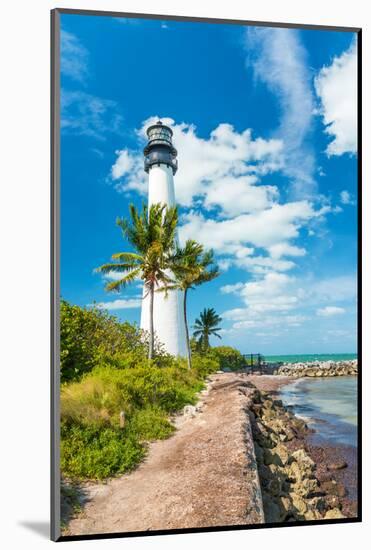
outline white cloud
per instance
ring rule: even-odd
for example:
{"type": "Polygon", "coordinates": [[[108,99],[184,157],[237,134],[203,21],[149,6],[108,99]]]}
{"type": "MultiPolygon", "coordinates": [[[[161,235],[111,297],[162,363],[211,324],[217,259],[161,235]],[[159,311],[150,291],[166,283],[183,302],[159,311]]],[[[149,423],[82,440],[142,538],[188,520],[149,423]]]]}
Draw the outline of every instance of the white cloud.
{"type": "Polygon", "coordinates": [[[340,307],[334,306],[325,306],[327,307],[317,309],[316,314],[319,316],[325,317],[329,317],[339,315],[345,313],[345,309],[340,307]]]}
{"type": "Polygon", "coordinates": [[[95,305],[99,309],[113,310],[126,309],[139,308],[142,304],[142,300],[139,298],[131,298],[127,299],[117,299],[113,301],[104,302],[100,302],[95,304],[90,304],[90,306],[95,305]]]}
{"type": "Polygon", "coordinates": [[[283,204],[273,204],[270,208],[249,214],[243,214],[230,219],[206,218],[201,212],[191,211],[182,217],[179,231],[181,243],[191,238],[201,242],[207,248],[212,248],[219,257],[223,258],[225,269],[233,265],[251,272],[263,274],[272,271],[287,271],[295,267],[296,263],[284,257],[301,257],[305,255],[305,249],[291,244],[292,240],[298,238],[302,229],[319,220],[327,213],[332,212],[331,207],[326,206],[316,210],[310,202],[305,200],[283,204]],[[265,249],[265,254],[255,252],[255,248],[265,249]]]}
{"type": "Polygon", "coordinates": [[[61,128],[63,132],[88,136],[102,141],[106,139],[106,133],[113,133],[120,134],[122,131],[122,117],[118,112],[118,104],[114,101],[100,98],[82,91],[71,91],[62,89],[61,94],[61,128]]]}
{"type": "Polygon", "coordinates": [[[295,267],[295,263],[291,261],[287,260],[274,259],[268,256],[254,256],[252,257],[241,258],[237,258],[231,262],[238,267],[245,269],[251,273],[260,274],[268,273],[272,271],[277,271],[282,272],[287,271],[295,267]]]}
{"type": "Polygon", "coordinates": [[[277,98],[281,112],[281,120],[275,134],[284,142],[284,171],[291,179],[294,196],[298,198],[312,197],[316,189],[316,183],[314,177],[316,168],[313,148],[308,142],[312,123],[314,104],[306,51],[301,43],[299,32],[292,29],[272,28],[256,28],[252,27],[247,29],[246,36],[246,49],[248,60],[248,65],[252,67],[256,79],[266,84],[271,91],[277,98]]]}
{"type": "Polygon", "coordinates": [[[245,283],[238,283],[227,289],[227,293],[232,292],[238,294],[246,306],[226,311],[222,314],[223,318],[232,322],[232,329],[237,330],[259,327],[278,325],[294,327],[292,326],[298,326],[308,318],[306,316],[288,313],[299,305],[298,291],[293,290],[295,278],[282,273],[270,272],[265,274],[263,278],[245,283]]]}
{"type": "Polygon", "coordinates": [[[216,179],[209,184],[206,191],[204,205],[210,208],[214,206],[219,206],[227,216],[232,216],[237,215],[243,212],[252,212],[262,210],[270,206],[277,199],[279,194],[277,188],[273,186],[263,185],[255,185],[259,179],[254,175],[247,175],[245,176],[226,176],[220,179],[216,179]]]}
{"type": "Polygon", "coordinates": [[[275,244],[268,248],[272,258],[278,259],[282,257],[283,255],[290,256],[298,257],[306,255],[306,249],[291,245],[287,242],[281,242],[276,244],[275,244]]]}
{"type": "MultiPolygon", "coordinates": [[[[248,318],[250,313],[247,308],[245,311],[245,316],[244,320],[237,321],[233,325],[233,330],[241,330],[258,328],[265,327],[272,327],[272,326],[280,328],[281,327],[297,327],[301,326],[304,322],[308,320],[308,317],[303,315],[288,315],[284,314],[274,315],[266,315],[263,317],[256,317],[248,318]]],[[[227,312],[223,314],[225,316],[227,312]]]]}
{"type": "Polygon", "coordinates": [[[314,319],[312,313],[314,307],[317,317],[328,317],[340,315],[349,309],[354,311],[356,290],[356,278],[351,275],[326,279],[320,281],[299,279],[286,274],[271,271],[256,279],[245,283],[240,282],[232,285],[227,285],[221,289],[223,293],[233,293],[240,297],[243,307],[236,308],[223,312],[222,316],[227,321],[232,322],[232,330],[237,331],[267,326],[298,327],[305,322],[309,322],[314,319]],[[333,303],[347,304],[347,309],[333,303]]]}
{"type": "Polygon", "coordinates": [[[238,282],[240,283],[238,283],[231,285],[225,285],[220,288],[221,292],[224,294],[234,294],[236,293],[244,287],[244,283],[238,282]]]}
{"type": "Polygon", "coordinates": [[[251,311],[257,312],[276,311],[284,311],[292,309],[297,305],[298,299],[292,292],[292,288],[295,278],[283,273],[269,272],[261,280],[246,283],[240,293],[242,298],[251,311]]]}
{"type": "Polygon", "coordinates": [[[249,301],[258,299],[259,302],[263,298],[264,300],[269,299],[277,294],[277,291],[280,291],[290,283],[292,282],[292,278],[285,274],[274,273],[270,273],[265,276],[263,281],[247,283],[244,288],[242,293],[249,301]]]}
{"type": "Polygon", "coordinates": [[[134,17],[117,17],[113,18],[113,20],[120,24],[125,25],[139,26],[141,23],[142,22],[141,19],[134,17]]]}
{"type": "Polygon", "coordinates": [[[335,57],[331,65],[321,69],[318,75],[315,79],[315,88],[318,96],[321,102],[321,112],[325,126],[325,132],[330,136],[331,140],[327,147],[326,151],[329,156],[334,155],[341,155],[345,153],[357,153],[357,46],[356,39],[354,39],[349,49],[338,57],[335,57]]]}
{"type": "Polygon", "coordinates": [[[340,200],[342,204],[347,205],[355,205],[356,203],[356,202],[352,197],[350,193],[346,190],[342,190],[340,194],[340,200]]]}
{"type": "MultiPolygon", "coordinates": [[[[197,136],[195,125],[185,123],[175,124],[172,119],[162,118],[163,122],[171,126],[174,133],[173,140],[178,152],[179,168],[176,177],[176,189],[177,201],[184,206],[192,206],[202,201],[206,208],[219,207],[226,216],[233,216],[242,213],[258,211],[269,206],[278,199],[278,189],[273,185],[261,185],[258,180],[262,175],[278,170],[282,162],[282,143],[278,140],[265,140],[253,137],[250,128],[240,133],[229,124],[219,124],[206,139],[197,136]]],[[[117,152],[117,159],[111,170],[111,175],[119,190],[126,191],[135,190],[143,194],[147,194],[147,178],[143,170],[143,150],[135,151],[124,149],[117,152]]],[[[160,117],[149,117],[138,131],[138,136],[145,142],[145,129],[160,117]]]]}
{"type": "Polygon", "coordinates": [[[269,208],[255,213],[239,215],[232,219],[222,220],[206,218],[201,214],[192,211],[184,216],[182,220],[183,224],[180,229],[180,236],[183,241],[189,238],[197,238],[207,247],[221,253],[230,251],[231,246],[242,248],[246,244],[268,248],[299,236],[300,228],[310,220],[323,214],[322,210],[315,211],[312,205],[307,200],[282,204],[275,204],[269,208]]]}
{"type": "Polygon", "coordinates": [[[111,170],[112,177],[114,180],[119,178],[127,174],[132,170],[134,163],[134,159],[127,150],[122,150],[120,151],[116,151],[117,159],[111,170]]]}
{"type": "Polygon", "coordinates": [[[64,30],[61,30],[61,42],[60,67],[61,73],[80,83],[84,83],[89,73],[88,66],[89,52],[81,43],[77,37],[73,34],[64,30]]]}
{"type": "Polygon", "coordinates": [[[351,302],[355,302],[357,295],[357,279],[355,275],[342,276],[329,278],[318,281],[309,281],[307,292],[315,302],[351,302]]]}

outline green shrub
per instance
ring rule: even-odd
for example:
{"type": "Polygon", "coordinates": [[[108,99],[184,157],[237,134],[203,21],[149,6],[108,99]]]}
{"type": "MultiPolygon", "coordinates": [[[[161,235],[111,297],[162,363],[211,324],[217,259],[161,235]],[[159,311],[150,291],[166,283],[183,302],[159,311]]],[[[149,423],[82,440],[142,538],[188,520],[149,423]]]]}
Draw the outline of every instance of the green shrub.
{"type": "Polygon", "coordinates": [[[61,469],[64,475],[76,479],[103,479],[109,476],[125,472],[135,467],[145,454],[145,448],[129,431],[118,428],[103,428],[94,426],[84,427],[78,425],[68,426],[62,423],[61,432],[61,469]]]}
{"type": "Polygon", "coordinates": [[[62,423],[61,434],[61,468],[65,476],[74,479],[102,479],[132,470],[144,456],[146,452],[145,442],[169,437],[173,433],[174,428],[169,421],[165,412],[158,408],[149,407],[135,412],[132,417],[128,418],[127,423],[123,429],[117,427],[104,427],[97,425],[83,425],[62,423]]]}
{"type": "Polygon", "coordinates": [[[134,367],[138,362],[145,359],[147,352],[147,347],[141,336],[141,332],[138,327],[127,322],[121,323],[114,317],[101,310],[94,308],[89,309],[70,304],[62,299],[60,309],[60,332],[61,358],[60,362],[61,374],[61,382],[65,382],[78,379],[85,373],[89,371],[106,360],[126,368],[134,367]]]}
{"type": "Polygon", "coordinates": [[[232,347],[225,346],[212,347],[209,353],[219,362],[221,369],[239,370],[246,367],[246,361],[242,354],[236,349],[232,347]]]}
{"type": "Polygon", "coordinates": [[[207,376],[220,369],[220,363],[217,357],[213,355],[210,351],[203,353],[192,353],[192,368],[197,374],[200,379],[203,379],[207,376]]]}
{"type": "Polygon", "coordinates": [[[148,407],[144,409],[136,411],[132,418],[130,420],[129,428],[131,433],[133,433],[139,440],[148,441],[167,438],[173,433],[175,429],[173,425],[169,422],[167,414],[164,411],[157,407],[148,407]]]}
{"type": "MultiPolygon", "coordinates": [[[[60,360],[61,382],[68,382],[80,379],[82,375],[90,371],[96,366],[104,364],[120,369],[134,368],[141,364],[147,364],[148,334],[128,322],[121,322],[115,317],[97,308],[82,308],[62,300],[60,310],[60,343],[61,347],[60,360]]],[[[155,344],[155,357],[152,364],[163,367],[174,365],[174,358],[165,352],[163,347],[156,339],[155,344]]]]}

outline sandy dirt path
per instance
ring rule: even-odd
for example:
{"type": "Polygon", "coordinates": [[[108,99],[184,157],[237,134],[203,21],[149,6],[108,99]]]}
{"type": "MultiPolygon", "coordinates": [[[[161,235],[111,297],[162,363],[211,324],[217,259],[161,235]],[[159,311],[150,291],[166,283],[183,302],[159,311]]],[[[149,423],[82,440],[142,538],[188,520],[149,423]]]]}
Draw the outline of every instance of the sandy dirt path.
{"type": "Polygon", "coordinates": [[[224,373],[211,376],[208,391],[204,393],[196,414],[176,418],[178,429],[169,439],[152,443],[145,461],[133,472],[111,480],[106,483],[84,485],[87,498],[83,511],[79,516],[71,520],[65,535],[89,534],[190,528],[258,523],[263,521],[260,490],[257,474],[251,434],[246,408],[249,401],[249,388],[242,385],[249,378],[243,374],[224,373]]]}

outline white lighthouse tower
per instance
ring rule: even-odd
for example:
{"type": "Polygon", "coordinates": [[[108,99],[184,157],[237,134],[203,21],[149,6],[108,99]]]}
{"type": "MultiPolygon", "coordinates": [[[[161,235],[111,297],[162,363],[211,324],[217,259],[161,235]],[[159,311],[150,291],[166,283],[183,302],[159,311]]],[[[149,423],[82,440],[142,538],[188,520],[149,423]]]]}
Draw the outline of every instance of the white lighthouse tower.
{"type": "MultiPolygon", "coordinates": [[[[171,206],[176,206],[173,175],[177,172],[177,152],[172,143],[173,131],[159,121],[147,129],[148,142],[144,150],[144,168],[148,175],[148,209],[153,204],[159,203],[171,206]]],[[[175,356],[187,356],[185,324],[183,312],[182,291],[174,290],[169,292],[166,298],[163,292],[155,292],[153,313],[155,336],[164,346],[166,351],[175,356]]],[[[149,330],[149,295],[143,298],[141,314],[141,328],[147,331],[149,330]]]]}

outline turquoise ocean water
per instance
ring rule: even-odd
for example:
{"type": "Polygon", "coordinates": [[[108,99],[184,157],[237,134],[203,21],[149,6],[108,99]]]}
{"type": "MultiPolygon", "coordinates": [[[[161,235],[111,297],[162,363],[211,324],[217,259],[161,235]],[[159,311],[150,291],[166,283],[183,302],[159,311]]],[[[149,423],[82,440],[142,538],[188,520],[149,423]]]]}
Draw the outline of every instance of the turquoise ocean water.
{"type": "Polygon", "coordinates": [[[264,357],[267,362],[285,362],[289,363],[302,362],[308,362],[318,360],[323,361],[327,361],[331,360],[333,361],[348,360],[357,359],[357,354],[348,353],[344,354],[308,354],[286,355],[265,355],[264,357]]]}
{"type": "Polygon", "coordinates": [[[315,438],[319,443],[324,440],[328,443],[350,445],[356,448],[357,442],[357,376],[340,376],[339,377],[311,378],[303,378],[281,388],[280,396],[285,405],[291,406],[296,414],[304,418],[315,431],[315,438]]]}

